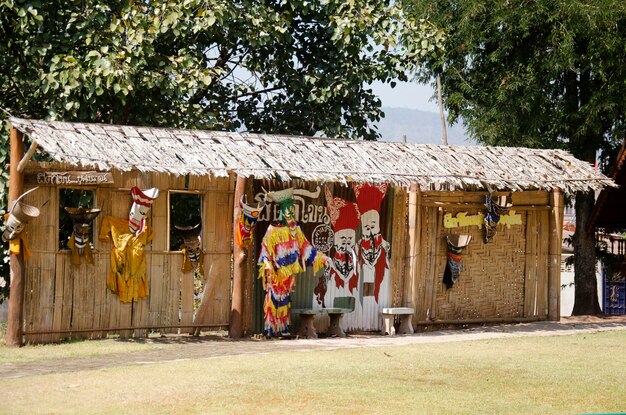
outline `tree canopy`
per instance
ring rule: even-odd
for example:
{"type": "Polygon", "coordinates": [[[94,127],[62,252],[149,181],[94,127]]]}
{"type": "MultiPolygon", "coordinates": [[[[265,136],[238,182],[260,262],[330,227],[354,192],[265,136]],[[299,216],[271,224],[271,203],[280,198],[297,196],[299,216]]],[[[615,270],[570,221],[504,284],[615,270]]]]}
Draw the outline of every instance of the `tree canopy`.
{"type": "MultiPolygon", "coordinates": [[[[445,103],[451,120],[463,120],[474,138],[483,143],[494,145],[564,148],[580,159],[594,163],[597,151],[602,151],[606,160],[614,160],[615,151],[624,139],[626,108],[626,3],[618,0],[600,2],[584,0],[566,0],[530,2],[499,0],[488,2],[476,0],[445,0],[439,1],[405,0],[406,9],[425,17],[446,31],[445,54],[432,60],[421,75],[426,79],[434,74],[440,75],[445,103]]],[[[577,231],[574,238],[575,252],[576,294],[574,314],[594,314],[599,312],[595,284],[594,235],[586,223],[593,205],[593,193],[576,196],[577,231]]]]}
{"type": "Polygon", "coordinates": [[[256,132],[322,134],[336,137],[372,139],[378,137],[367,121],[380,118],[380,101],[366,85],[374,81],[390,82],[396,78],[405,79],[420,58],[437,49],[442,39],[440,32],[426,22],[407,18],[400,7],[391,1],[355,0],[287,0],[277,1],[243,0],[125,1],[61,1],[57,2],[2,0],[0,7],[0,105],[18,115],[49,119],[84,120],[130,124],[222,129],[244,128],[256,132]]]}
{"type": "MultiPolygon", "coordinates": [[[[136,1],[73,0],[45,1],[0,0],[0,109],[0,120],[6,120],[8,113],[19,117],[189,128],[200,128],[374,139],[379,135],[370,122],[379,120],[382,114],[380,101],[367,85],[375,81],[390,83],[397,79],[406,80],[424,58],[440,50],[443,33],[426,21],[408,17],[396,2],[388,0],[226,0],[136,1]]],[[[0,163],[4,167],[8,161],[7,132],[4,128],[0,148],[0,163]]],[[[5,191],[8,172],[2,168],[0,192],[5,191]]],[[[7,197],[0,194],[1,209],[7,197]]],[[[0,286],[0,299],[6,286],[0,286]]]]}

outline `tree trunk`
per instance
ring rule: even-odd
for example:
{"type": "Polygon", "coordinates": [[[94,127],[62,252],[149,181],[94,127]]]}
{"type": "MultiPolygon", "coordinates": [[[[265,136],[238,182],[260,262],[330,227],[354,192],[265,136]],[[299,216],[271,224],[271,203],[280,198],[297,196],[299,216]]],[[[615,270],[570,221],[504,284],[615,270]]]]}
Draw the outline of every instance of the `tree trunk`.
{"type": "Polygon", "coordinates": [[[579,191],[576,195],[576,230],[574,236],[574,272],[575,294],[574,305],[572,315],[597,315],[602,313],[598,301],[596,270],[595,235],[594,230],[588,227],[588,220],[590,219],[595,200],[593,192],[583,193],[579,191]]]}

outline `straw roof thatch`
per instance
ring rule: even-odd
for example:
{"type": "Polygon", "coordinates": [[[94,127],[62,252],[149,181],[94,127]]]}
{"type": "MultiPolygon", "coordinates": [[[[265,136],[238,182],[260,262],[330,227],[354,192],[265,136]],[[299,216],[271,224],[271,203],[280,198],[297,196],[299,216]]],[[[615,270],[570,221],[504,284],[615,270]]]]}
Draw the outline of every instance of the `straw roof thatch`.
{"type": "Polygon", "coordinates": [[[417,183],[425,190],[447,184],[450,189],[549,190],[557,188],[567,193],[578,191],[599,190],[614,182],[565,151],[518,148],[467,146],[446,146],[325,139],[308,137],[194,130],[183,130],[98,124],[55,122],[10,118],[11,125],[26,134],[55,161],[66,162],[79,167],[128,171],[134,169],[145,172],[165,172],[177,175],[204,175],[225,176],[230,173],[262,179],[300,179],[316,181],[357,182],[384,182],[402,185],[417,183]]]}

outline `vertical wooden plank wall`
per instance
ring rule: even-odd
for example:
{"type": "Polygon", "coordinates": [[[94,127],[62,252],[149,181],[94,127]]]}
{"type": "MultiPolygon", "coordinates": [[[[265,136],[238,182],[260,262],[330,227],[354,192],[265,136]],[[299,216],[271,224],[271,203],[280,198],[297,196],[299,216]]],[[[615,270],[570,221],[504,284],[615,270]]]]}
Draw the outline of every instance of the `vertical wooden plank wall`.
{"type": "MultiPolygon", "coordinates": [[[[198,324],[227,327],[229,318],[231,270],[232,212],[234,186],[232,178],[176,177],[165,174],[141,174],[136,171],[124,173],[113,171],[115,184],[95,187],[95,205],[103,210],[94,222],[94,264],[89,266],[83,258],[81,266],[72,265],[69,251],[58,249],[59,218],[59,186],[44,186],[27,196],[26,203],[39,207],[47,201],[39,217],[32,221],[27,228],[32,255],[26,265],[24,319],[24,331],[44,334],[32,334],[25,336],[28,342],[49,342],[70,338],[99,338],[107,335],[107,329],[124,337],[148,335],[148,329],[116,330],[132,327],[153,327],[198,324]],[[115,294],[106,289],[106,281],[110,266],[111,242],[99,240],[98,236],[103,219],[107,216],[126,218],[132,202],[129,190],[133,185],[145,189],[156,186],[161,192],[154,202],[149,213],[153,230],[153,241],[146,246],[147,273],[150,291],[148,298],[130,303],[121,303],[115,294]],[[168,190],[198,193],[202,196],[203,208],[204,291],[202,305],[194,313],[194,274],[182,272],[182,253],[169,250],[169,203],[168,190]]],[[[26,172],[48,170],[73,171],[72,166],[59,163],[40,163],[30,162],[26,172]]],[[[162,332],[178,332],[178,329],[163,329],[162,332]]],[[[190,327],[181,332],[194,332],[190,327]]]]}
{"type": "Polygon", "coordinates": [[[408,262],[407,253],[408,238],[407,237],[407,212],[408,196],[407,192],[404,188],[394,187],[394,192],[393,211],[391,216],[392,220],[391,262],[390,266],[391,286],[391,304],[393,307],[404,306],[407,301],[404,295],[405,273],[405,266],[408,262]]]}

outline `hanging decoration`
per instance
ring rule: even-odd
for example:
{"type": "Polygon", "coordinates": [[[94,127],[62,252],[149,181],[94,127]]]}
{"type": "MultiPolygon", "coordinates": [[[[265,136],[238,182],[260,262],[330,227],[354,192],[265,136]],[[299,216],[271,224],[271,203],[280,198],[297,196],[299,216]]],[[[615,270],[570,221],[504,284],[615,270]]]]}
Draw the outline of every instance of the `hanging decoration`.
{"type": "Polygon", "coordinates": [[[147,213],[148,213],[154,200],[158,197],[160,191],[156,188],[151,188],[144,191],[135,186],[131,188],[131,194],[134,202],[130,210],[128,224],[129,230],[136,235],[140,234],[143,230],[145,226],[147,213]]]}
{"type": "Polygon", "coordinates": [[[461,234],[463,235],[447,235],[446,239],[448,251],[447,254],[447,263],[444,271],[443,282],[448,290],[452,288],[455,283],[458,282],[462,268],[462,253],[464,248],[468,246],[472,239],[472,235],[461,234]]]}
{"type": "Polygon", "coordinates": [[[267,200],[279,203],[283,225],[270,225],[264,235],[258,261],[259,269],[259,278],[262,282],[266,294],[263,307],[264,311],[264,334],[271,337],[276,337],[288,334],[290,321],[291,292],[295,284],[295,275],[304,271],[306,266],[312,266],[315,272],[319,271],[327,261],[326,256],[317,250],[306,238],[295,220],[293,205],[293,188],[280,191],[267,193],[267,200]]]}
{"type": "Polygon", "coordinates": [[[335,286],[340,289],[344,289],[354,295],[358,285],[358,279],[357,256],[355,247],[356,239],[356,230],[360,221],[360,214],[359,209],[356,203],[350,202],[338,197],[333,197],[329,189],[325,186],[325,192],[327,208],[333,228],[334,236],[333,246],[331,249],[331,262],[330,271],[328,276],[322,276],[315,291],[317,301],[324,307],[324,298],[327,288],[328,280],[322,278],[326,277],[334,281],[335,286]]]}
{"type": "Polygon", "coordinates": [[[24,203],[20,201],[23,197],[39,188],[36,187],[25,192],[10,204],[9,210],[6,216],[5,229],[2,235],[2,239],[4,242],[16,240],[20,235],[29,221],[38,217],[41,211],[36,207],[24,203]]]}
{"type": "MultiPolygon", "coordinates": [[[[390,244],[382,237],[380,226],[380,212],[381,204],[387,190],[387,184],[380,184],[376,185],[366,184],[354,184],[353,187],[360,216],[361,230],[361,238],[358,244],[358,255],[363,265],[362,272],[362,277],[359,283],[374,283],[374,301],[378,303],[381,286],[385,277],[389,272],[390,250],[390,244]]],[[[363,290],[359,289],[359,291],[363,296],[363,290]]]]}
{"type": "Polygon", "coordinates": [[[239,203],[241,210],[237,228],[235,234],[235,241],[240,247],[247,248],[252,244],[253,238],[253,232],[259,217],[266,203],[264,199],[258,202],[256,206],[247,205],[247,195],[242,195],[239,203]]]}
{"type": "Polygon", "coordinates": [[[202,230],[201,223],[197,223],[196,225],[188,226],[173,225],[179,231],[183,239],[183,243],[179,248],[183,255],[183,259],[182,272],[189,272],[193,270],[203,275],[202,263],[201,230],[202,230]]]}
{"type": "Polygon", "coordinates": [[[130,231],[129,221],[108,216],[103,219],[100,230],[99,239],[112,242],[111,256],[109,273],[107,279],[107,288],[117,295],[122,302],[130,302],[148,297],[149,292],[146,273],[146,262],[145,247],[152,239],[152,233],[149,225],[145,219],[141,228],[137,234],[130,231]]]}
{"type": "Polygon", "coordinates": [[[497,197],[498,201],[494,201],[491,191],[486,197],[485,201],[486,213],[484,220],[485,227],[484,238],[484,243],[489,243],[494,237],[496,233],[498,224],[502,215],[506,214],[512,205],[509,201],[507,196],[503,196],[497,197]]]}
{"type": "Polygon", "coordinates": [[[100,209],[77,208],[65,207],[64,209],[68,214],[73,224],[73,230],[68,245],[72,254],[72,265],[79,265],[81,264],[80,256],[84,256],[87,263],[94,264],[90,241],[91,228],[91,224],[101,211],[100,209]]]}

